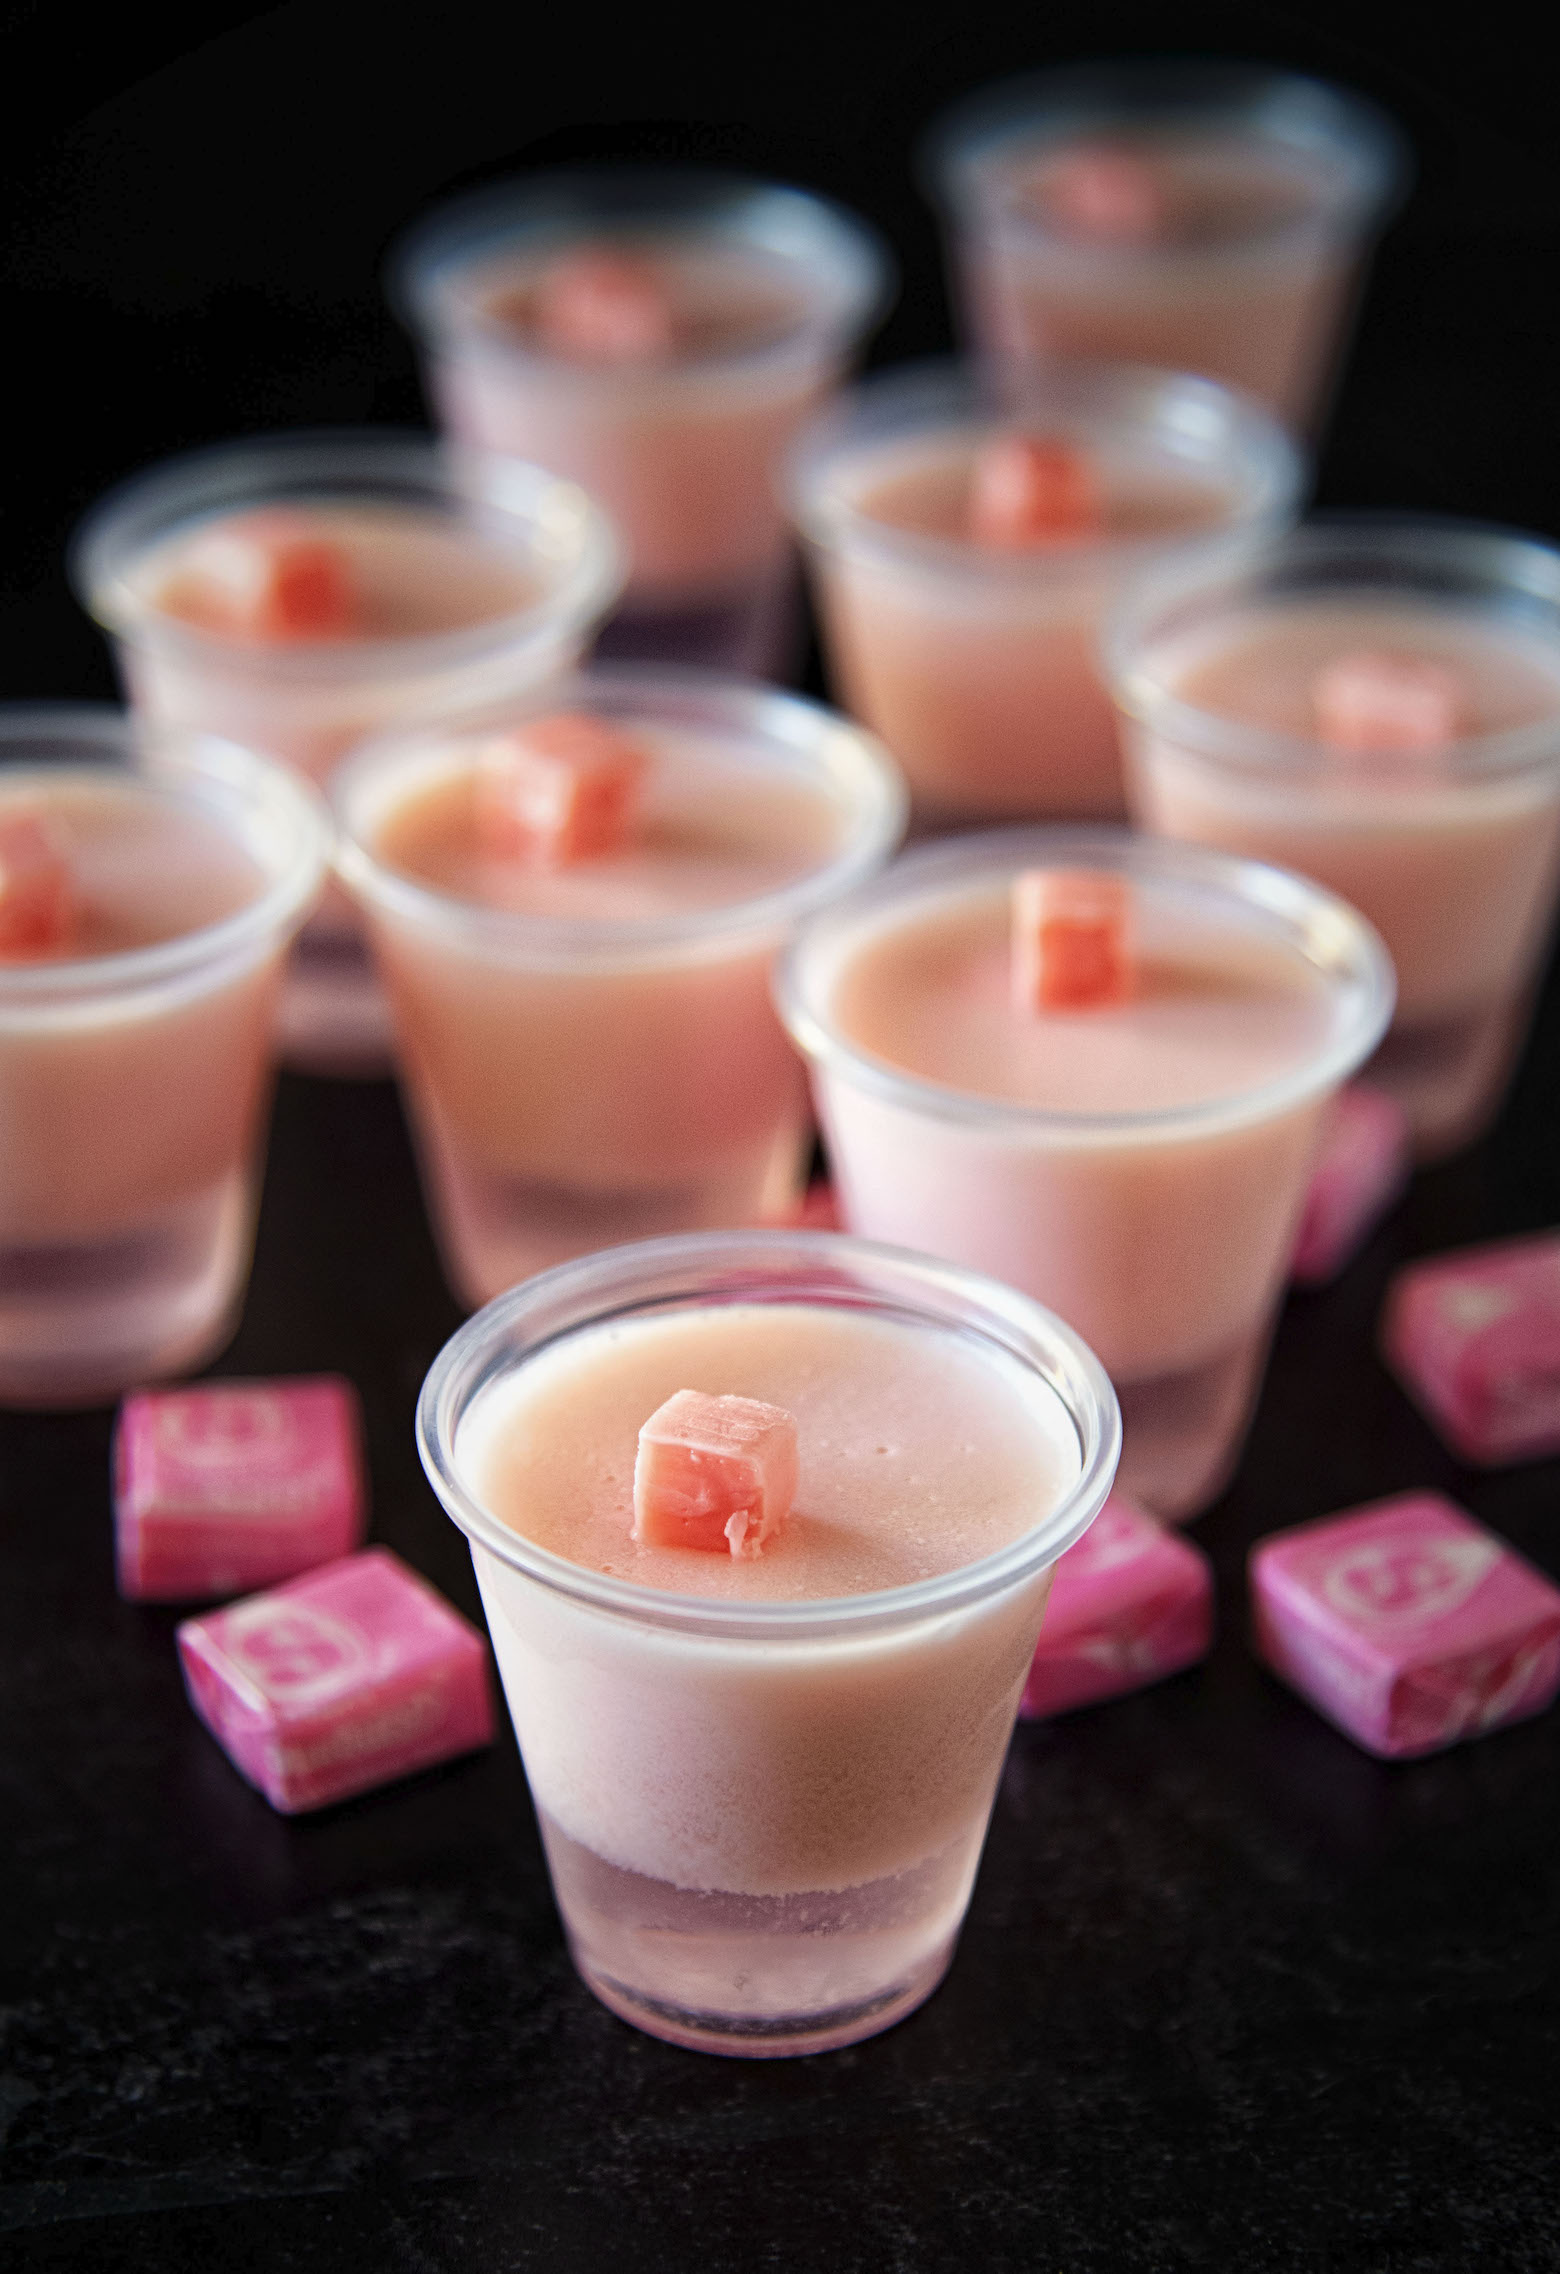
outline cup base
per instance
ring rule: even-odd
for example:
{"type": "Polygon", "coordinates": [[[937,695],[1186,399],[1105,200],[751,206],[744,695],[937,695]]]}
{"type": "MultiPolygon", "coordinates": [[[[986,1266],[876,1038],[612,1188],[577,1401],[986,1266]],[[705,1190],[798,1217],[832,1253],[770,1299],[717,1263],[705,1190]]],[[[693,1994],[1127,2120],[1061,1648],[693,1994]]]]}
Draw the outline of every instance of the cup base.
{"type": "Polygon", "coordinates": [[[1186,1522],[1201,1514],[1223,1491],[1237,1464],[1256,1402],[1275,1323],[1271,1316],[1232,1349],[1191,1370],[1136,1383],[1115,1382],[1123,1423],[1123,1450],[1117,1479],[1119,1490],[1168,1522],[1186,1522]]]}
{"type": "Polygon", "coordinates": [[[682,664],[784,682],[794,678],[800,663],[800,621],[794,577],[788,568],[781,576],[769,571],[752,586],[673,604],[656,604],[632,593],[604,625],[596,641],[594,656],[603,661],[682,664]]]}
{"type": "Polygon", "coordinates": [[[953,1956],[953,1939],[921,1969],[917,1979],[876,2000],[824,2014],[782,2017],[763,2029],[725,2016],[692,2012],[645,1999],[588,1967],[574,1954],[576,1968],[587,1987],[613,2013],[639,2030],[685,2049],[747,2059],[796,2057],[839,2049],[888,2030],[918,2008],[939,1988],[953,1956]]]}
{"type": "Polygon", "coordinates": [[[1363,1072],[1365,1078],[1394,1098],[1408,1118],[1416,1161],[1422,1165],[1448,1158],[1485,1134],[1499,1112],[1516,1057],[1528,1025],[1530,1002],[1527,993],[1506,1003],[1484,1006],[1458,1019],[1422,1025],[1394,1025],[1363,1072]]]}
{"type": "Polygon", "coordinates": [[[384,1077],[393,1069],[393,1025],[388,1001],[380,985],[366,941],[358,930],[317,922],[303,928],[286,967],[279,1019],[279,1041],[282,1058],[290,1070],[330,1078],[363,1079],[384,1077]]]}

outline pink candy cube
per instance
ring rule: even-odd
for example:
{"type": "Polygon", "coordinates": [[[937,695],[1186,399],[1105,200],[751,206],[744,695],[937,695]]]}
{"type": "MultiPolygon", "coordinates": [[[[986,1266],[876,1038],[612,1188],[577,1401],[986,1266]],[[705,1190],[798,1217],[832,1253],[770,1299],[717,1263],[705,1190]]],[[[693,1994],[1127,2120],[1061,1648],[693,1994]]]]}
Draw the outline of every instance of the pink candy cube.
{"type": "Polygon", "coordinates": [[[1211,1646],[1213,1629],[1213,1578],[1208,1558],[1184,1538],[1171,1533],[1121,1495],[1112,1495],[1082,1540],[1060,1557],[1038,1645],[1019,1710],[1023,1718],[1042,1718],[1143,1687],[1202,1660],[1211,1646]]]}
{"type": "Polygon", "coordinates": [[[258,512],[219,525],[190,545],[179,574],[158,596],[161,608],[209,631],[239,639],[278,643],[349,638],[361,630],[361,612],[348,553],[313,527],[307,516],[278,509],[258,512]]]}
{"type": "Polygon", "coordinates": [[[469,1623],[387,1549],[372,1547],[276,1589],[182,1623],[176,1634],[190,1703],[240,1771],[279,1810],[290,1814],[327,1805],[492,1742],[494,1719],[485,1641],[469,1623]]]}
{"type": "Polygon", "coordinates": [[[1253,1549],[1249,1564],[1257,1646],[1269,1665],[1330,1720],[1370,1751],[1392,1758],[1428,1753],[1543,1710],[1560,1687],[1560,1590],[1506,1545],[1439,1493],[1407,1493],[1273,1536],[1253,1549]]]}
{"type": "Polygon", "coordinates": [[[1011,979],[1014,1004],[1021,1013],[1093,1008],[1126,1002],[1131,993],[1133,977],[1129,893],[1125,878],[1112,872],[1036,869],[1016,875],[1012,888],[1011,979]]]}
{"type": "Polygon", "coordinates": [[[982,447],[975,461],[969,506],[969,533],[975,542],[996,548],[1017,549],[1097,532],[1102,525],[1102,510],[1093,466],[1087,456],[1066,443],[1010,434],[997,436],[982,447]]]}
{"type": "Polygon", "coordinates": [[[1364,652],[1338,658],[1319,673],[1311,692],[1318,735],[1334,747],[1359,752],[1423,752],[1440,747],[1457,735],[1463,690],[1455,671],[1430,659],[1379,652],[1364,652]]]}
{"type": "Polygon", "coordinates": [[[799,1472],[795,1416],[783,1407],[747,1397],[682,1390],[669,1397],[640,1428],[635,1468],[633,1537],[643,1543],[755,1557],[789,1513],[799,1472]]]}
{"type": "Polygon", "coordinates": [[[663,279],[651,262],[605,248],[564,255],[550,266],[536,296],[536,324],[544,345],[560,355],[604,363],[666,360],[676,349],[675,310],[663,279]]]}
{"type": "Polygon", "coordinates": [[[645,749],[601,719],[586,713],[562,713],[532,721],[496,739],[484,753],[477,790],[478,823],[488,849],[495,857],[520,860],[537,867],[554,868],[612,852],[621,844],[648,761],[645,749]]]}
{"type": "Polygon", "coordinates": [[[1128,245],[1150,243],[1166,224],[1165,201],[1153,169],[1133,151],[1100,144],[1080,146],[1067,152],[1045,169],[1044,198],[1048,212],[1068,227],[1089,238],[1128,245]]]}
{"type": "Polygon", "coordinates": [[[119,1592],[129,1599],[167,1601],[234,1594],[286,1578],[348,1553],[364,1536],[365,1496],[358,1402],[350,1384],[334,1376],[268,1382],[220,1382],[182,1390],[137,1392],[122,1405],[115,1442],[114,1497],[119,1592]]]}
{"type": "Polygon", "coordinates": [[[0,816],[0,957],[24,957],[58,950],[67,944],[75,921],[74,895],[67,855],[54,830],[39,816],[20,809],[0,816]]]}
{"type": "Polygon", "coordinates": [[[1549,1233],[1456,1252],[1410,1266],[1397,1275],[1388,1291],[1381,1327],[1381,1348],[1388,1364],[1452,1448],[1468,1462],[1493,1466],[1560,1453],[1560,1235],[1549,1233]]]}
{"type": "Polygon", "coordinates": [[[1312,1173],[1291,1264],[1291,1278],[1303,1285],[1322,1285],[1338,1275],[1404,1188],[1410,1174],[1410,1142],[1406,1117],[1395,1099],[1363,1082],[1345,1086],[1334,1099],[1325,1128],[1321,1152],[1312,1173]]]}

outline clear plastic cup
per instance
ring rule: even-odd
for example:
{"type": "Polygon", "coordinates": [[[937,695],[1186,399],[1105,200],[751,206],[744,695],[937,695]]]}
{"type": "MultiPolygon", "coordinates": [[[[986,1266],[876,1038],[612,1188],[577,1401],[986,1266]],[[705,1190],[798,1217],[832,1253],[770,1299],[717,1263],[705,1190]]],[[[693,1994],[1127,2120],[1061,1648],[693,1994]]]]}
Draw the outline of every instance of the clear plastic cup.
{"type": "Polygon", "coordinates": [[[1291,441],[1264,411],[1204,379],[1126,368],[1061,370],[1033,383],[1020,410],[1002,409],[981,381],[948,365],[928,365],[870,379],[801,441],[790,465],[793,514],[808,543],[831,673],[845,706],[885,741],[908,776],[918,823],[929,828],[985,820],[1121,817],[1124,798],[1116,722],[1095,654],[1100,615],[1126,582],[1163,554],[1214,528],[1273,529],[1294,516],[1305,468],[1291,441]],[[1013,427],[1064,441],[1089,453],[1112,511],[1138,529],[1014,550],[893,524],[871,508],[884,486],[927,481],[940,495],[961,494],[976,450],[1013,427]]]}
{"type": "Polygon", "coordinates": [[[811,1137],[803,1075],[769,1001],[771,959],[803,916],[859,883],[887,858],[903,832],[904,791],[890,760],[867,735],[818,706],[755,684],[689,670],[601,665],[554,695],[546,708],[588,709],[673,756],[682,745],[754,776],[814,790],[838,818],[837,837],[808,872],[752,900],[637,917],[542,917],[448,897],[387,864],[377,848],[385,821],[407,797],[470,760],[470,743],[432,733],[369,744],[333,779],[332,796],[342,833],[341,872],[360,904],[395,1014],[403,1079],[434,1226],[452,1288],[473,1307],[532,1273],[593,1249],[663,1233],[738,1226],[783,1216],[800,1195],[811,1137]]]}
{"type": "Polygon", "coordinates": [[[853,216],[808,192],[701,169],[625,167],[537,175],[503,184],[440,208],[408,235],[391,261],[391,297],[422,346],[430,393],[444,427],[465,450],[471,483],[501,497],[507,461],[527,458],[578,481],[604,504],[626,537],[631,567],[622,606],[604,632],[600,653],[619,659],[686,663],[750,674],[780,675],[794,657],[795,575],[774,478],[794,432],[827,396],[890,296],[893,264],[877,236],[853,216]],[[773,328],[661,362],[592,364],[546,352],[493,314],[493,294],[521,286],[555,255],[602,240],[643,245],[699,274],[767,282],[794,303],[790,319],[773,328]]]}
{"type": "Polygon", "coordinates": [[[62,960],[0,960],[0,1396],[0,1403],[28,1406],[83,1404],[110,1399],[139,1381],[195,1367],[226,1342],[241,1304],[251,1253],[272,1069],[272,1028],[286,950],[325,877],[330,829],[316,796],[286,773],[212,737],[148,737],[110,708],[34,707],[0,712],[0,795],[111,792],[132,775],[174,826],[215,825],[260,875],[251,898],[231,912],[149,946],[62,960]]]}
{"type": "Polygon", "coordinates": [[[1074,358],[1145,363],[1203,373],[1253,394],[1298,431],[1314,431],[1324,414],[1370,248],[1407,184],[1408,150],[1395,125],[1357,94],[1262,66],[1231,62],[1145,59],[1062,68],[989,89],[958,106],[932,132],[924,158],[929,190],[943,211],[969,335],[984,359],[1010,379],[1074,358]],[[1171,185],[1182,217],[1157,230],[1068,228],[1046,196],[1047,171],[1070,150],[1098,147],[1141,157],[1171,185]]]}
{"type": "Polygon", "coordinates": [[[1498,1111],[1527,1023],[1560,892],[1560,552],[1533,540],[1471,524],[1374,517],[1324,519],[1260,546],[1215,549],[1166,567],[1125,595],[1106,632],[1106,661],[1122,717],[1133,813],[1143,827],[1295,868],[1357,906],[1384,938],[1398,971],[1397,1014],[1370,1073],[1404,1105],[1422,1158],[1441,1156],[1483,1132],[1498,1111]],[[1475,733],[1423,753],[1341,754],[1312,735],[1219,713],[1178,693],[1179,679],[1260,638],[1316,640],[1315,625],[1344,650],[1405,644],[1486,664],[1508,702],[1519,672],[1548,690],[1547,710],[1505,730],[1475,733]]]}
{"type": "Polygon", "coordinates": [[[995,1790],[1056,1559],[1090,1524],[1111,1487],[1120,1426],[1107,1378],[1074,1333],[1010,1288],[920,1257],[830,1235],[769,1233],[660,1240],[611,1251],[542,1276],[487,1307],[444,1348],[422,1388],[417,1427],[423,1462],[443,1505],[468,1538],[574,1961],[589,1988],[615,2012],[653,2035],[696,2049],[754,2056],[809,2053],[853,2042],[890,2026],[929,1996],[946,1971],[968,1902],[995,1790]],[[572,1564],[519,1536],[476,1497],[467,1469],[473,1415],[537,1353],[593,1323],[735,1303],[842,1305],[938,1332],[1029,1380],[1078,1452],[1071,1489],[1000,1553],[914,1586],[834,1599],[746,1602],[667,1593],[572,1564]],[[700,1853],[697,1872],[675,1861],[692,1824],[700,1853]]]}
{"type": "MultiPolygon", "coordinates": [[[[815,1097],[847,1228],[1001,1276],[1063,1316],[1101,1357],[1123,1406],[1123,1485],[1161,1515],[1179,1520],[1206,1507],[1230,1475],[1250,1420],[1323,1118],[1331,1095],[1373,1049],[1391,1013],[1393,975],[1382,944],[1352,909],[1305,881],[1269,867],[1117,830],[1009,830],[921,848],[805,926],[778,968],[778,1007],[812,1068],[815,1097]],[[1275,952],[1322,983],[1328,1015],[1280,1075],[1237,1088],[1225,1068],[1208,1100],[1155,1105],[1145,1068],[1143,1105],[1127,1110],[1048,1110],[917,1077],[862,1047],[842,1026],[834,1005],[841,978],[863,949],[886,934],[960,907],[1006,897],[1017,873],[1036,868],[1111,870],[1131,881],[1141,933],[1171,947],[1183,933],[1205,957],[1226,937],[1233,955],[1275,952]]],[[[1195,1049],[1162,1032],[1157,1050],[1195,1049]]]]}
{"type": "MultiPolygon", "coordinates": [[[[372,731],[446,717],[525,693],[572,666],[621,581],[620,548],[602,514],[575,486],[532,467],[510,467],[501,502],[475,503],[454,481],[446,456],[430,439],[385,429],[268,435],[200,450],[153,467],[121,484],[90,511],[73,540],[70,575],[80,600],[112,636],[120,675],[133,709],[155,724],[216,733],[284,761],[319,783],[348,749],[372,731]],[[473,561],[513,579],[519,593],[488,618],[425,634],[269,643],[220,637],[157,607],[147,586],[148,564],[222,516],[279,506],[335,513],[399,516],[470,549],[473,561]]],[[[290,1063],[320,1073],[376,1073],[388,1067],[388,1017],[348,903],[330,892],[297,946],[282,1004],[283,1044],[290,1063]]]]}

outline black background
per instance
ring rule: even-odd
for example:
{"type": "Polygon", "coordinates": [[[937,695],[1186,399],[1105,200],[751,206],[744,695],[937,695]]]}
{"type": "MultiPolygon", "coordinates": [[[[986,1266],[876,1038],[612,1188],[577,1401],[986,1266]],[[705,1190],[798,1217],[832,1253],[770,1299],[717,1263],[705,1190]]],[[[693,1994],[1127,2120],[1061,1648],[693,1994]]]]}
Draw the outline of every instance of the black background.
{"type": "MultiPolygon", "coordinates": [[[[1336,1289],[1290,1301],[1252,1446],[1234,1488],[1198,1529],[1220,1569],[1222,1637],[1208,1666],[1149,1694],[1017,1736],[956,1972],[920,2017],[851,2053],[774,2066],[721,2063],[658,2046],[599,2011],[567,1968],[513,1746],[293,1825],[241,1785],[181,1703],[166,1615],[116,1602],[105,1494],[109,1416],[0,1420],[0,2264],[35,2270],[710,2268],[1310,2271],[1365,2274],[1560,2265],[1553,2088],[1559,2060],[1560,1714],[1408,1768],[1370,1762],[1259,1672],[1243,1640],[1242,1555],[1262,1531],[1412,1483],[1444,1486],[1559,1576],[1558,1464],[1470,1476],[1435,1443],[1372,1358],[1373,1321],[1388,1271],[1407,1255],[1560,1218],[1556,1123],[1560,1006],[1552,987],[1505,1116],[1485,1146],[1426,1176],[1336,1289]]],[[[437,196],[524,164],[625,153],[701,158],[815,184],[869,215],[898,248],[905,289],[872,360],[934,351],[948,339],[935,230],[906,162],[911,140],[946,100],[1005,71],[1097,52],[1263,55],[1363,87],[1403,121],[1418,152],[1419,184],[1382,250],[1319,474],[1322,500],[1451,510],[1560,534],[1559,202],[1549,61],[1517,7],[812,7],[740,11],[713,29],[688,10],[428,7],[407,16],[321,0],[271,11],[144,11],[91,27],[43,6],[10,10],[0,123],[9,422],[0,582],[0,698],[108,696],[107,655],[66,594],[60,552],[74,519],[110,480],[169,451],[255,427],[420,418],[414,367],[376,286],[386,241],[437,196]]],[[[283,1081],[254,1282],[228,1373],[342,1368],[368,1404],[377,1535],[474,1609],[466,1554],[418,1476],[409,1439],[416,1384],[457,1317],[434,1266],[392,1090],[283,1081]]]]}

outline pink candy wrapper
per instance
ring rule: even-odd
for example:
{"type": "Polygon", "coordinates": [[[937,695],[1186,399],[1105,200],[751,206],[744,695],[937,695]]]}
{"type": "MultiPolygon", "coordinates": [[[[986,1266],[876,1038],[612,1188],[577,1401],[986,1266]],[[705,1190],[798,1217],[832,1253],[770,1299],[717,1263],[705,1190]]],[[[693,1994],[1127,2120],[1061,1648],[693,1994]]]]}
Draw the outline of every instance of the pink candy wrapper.
{"type": "Polygon", "coordinates": [[[1209,1560],[1185,1539],[1168,1531],[1123,1496],[1113,1495],[1080,1541],[1059,1559],[1037,1650],[1019,1709],[1022,1718],[1042,1718],[1143,1687],[1201,1660],[1212,1645],[1213,1580],[1209,1560]]]}
{"type": "Polygon", "coordinates": [[[114,1498],[119,1592],[132,1600],[172,1601],[234,1594],[284,1579],[351,1552],[366,1528],[359,1403],[349,1383],[333,1376],[270,1382],[219,1382],[188,1389],[136,1393],[122,1407],[115,1441],[114,1498]]]}
{"type": "Polygon", "coordinates": [[[1325,1128],[1322,1149],[1311,1177],[1291,1264],[1291,1278],[1304,1286],[1324,1285],[1340,1273],[1408,1183],[1411,1162],[1408,1124],[1402,1109],[1391,1097],[1365,1083],[1344,1086],[1334,1099],[1325,1128]]]}
{"type": "Polygon", "coordinates": [[[1407,1493],[1273,1536],[1254,1547],[1249,1564],[1257,1647],[1270,1666],[1333,1723],[1367,1749],[1386,1758],[1426,1754],[1542,1711],[1560,1689],[1560,1589],[1441,1494],[1407,1493]]]}
{"type": "Polygon", "coordinates": [[[181,1624],[177,1639],[189,1701],[238,1769],[280,1812],[293,1813],[325,1806],[491,1742],[494,1718],[485,1639],[389,1550],[372,1547],[276,1589],[181,1624]]]}
{"type": "Polygon", "coordinates": [[[1380,1342],[1385,1360],[1451,1447],[1467,1462],[1493,1466],[1560,1453],[1560,1235],[1548,1233],[1445,1255],[1407,1268],[1391,1284],[1383,1314],[1380,1342]]]}

